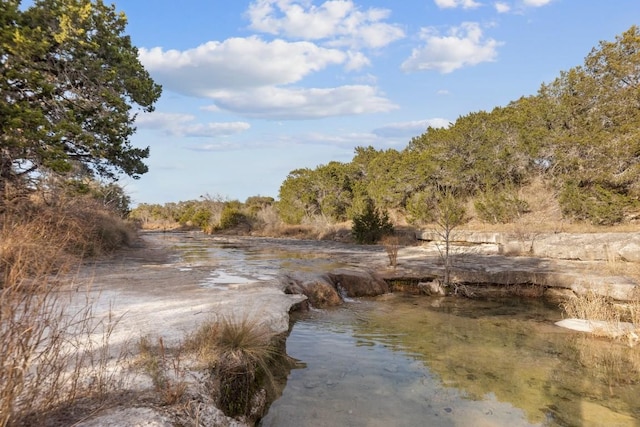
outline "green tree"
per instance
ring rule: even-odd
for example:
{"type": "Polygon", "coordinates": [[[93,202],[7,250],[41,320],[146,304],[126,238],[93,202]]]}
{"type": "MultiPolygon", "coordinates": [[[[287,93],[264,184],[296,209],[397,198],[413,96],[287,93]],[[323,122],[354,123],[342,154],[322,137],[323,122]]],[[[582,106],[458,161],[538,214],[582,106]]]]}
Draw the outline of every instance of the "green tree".
{"type": "Polygon", "coordinates": [[[378,210],[375,206],[373,200],[368,200],[364,210],[361,214],[353,216],[352,234],[357,243],[364,244],[373,244],[379,241],[383,236],[393,234],[393,224],[391,223],[387,214],[378,210]]]}
{"type": "Polygon", "coordinates": [[[98,0],[36,0],[28,9],[20,10],[18,0],[8,0],[0,3],[0,158],[0,192],[10,184],[21,186],[27,178],[37,179],[36,170],[60,174],[71,171],[74,165],[80,163],[99,176],[113,180],[121,173],[137,178],[149,170],[143,161],[149,154],[149,148],[136,148],[130,142],[137,110],[150,112],[162,89],[153,81],[138,59],[138,52],[124,32],[127,21],[124,14],[98,0]]]}
{"type": "Polygon", "coordinates": [[[314,189],[314,182],[315,178],[312,170],[308,168],[292,170],[279,188],[279,201],[277,204],[277,209],[281,218],[285,223],[292,224],[299,224],[306,217],[310,217],[320,212],[320,207],[314,189]]]}
{"type": "Polygon", "coordinates": [[[553,114],[549,122],[553,142],[551,169],[561,193],[560,203],[565,215],[578,219],[587,219],[597,223],[609,223],[622,221],[627,210],[636,208],[640,197],[640,84],[640,29],[635,25],[611,42],[603,41],[585,57],[584,64],[561,73],[559,77],[549,84],[541,87],[539,95],[548,105],[553,114]]]}
{"type": "Polygon", "coordinates": [[[444,244],[444,248],[439,248],[440,254],[444,263],[444,284],[448,286],[451,282],[452,259],[451,244],[454,239],[454,230],[458,227],[466,223],[467,219],[466,209],[460,198],[455,195],[450,189],[439,187],[436,192],[438,196],[435,208],[434,216],[435,230],[444,244]]]}

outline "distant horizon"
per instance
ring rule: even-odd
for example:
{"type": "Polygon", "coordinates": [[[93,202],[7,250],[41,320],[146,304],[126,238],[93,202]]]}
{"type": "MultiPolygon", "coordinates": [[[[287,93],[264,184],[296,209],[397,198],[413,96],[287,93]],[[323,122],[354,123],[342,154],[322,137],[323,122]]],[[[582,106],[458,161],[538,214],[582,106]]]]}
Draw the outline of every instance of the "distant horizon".
{"type": "Polygon", "coordinates": [[[149,172],[137,180],[125,178],[120,181],[134,204],[161,204],[199,199],[208,193],[243,202],[251,195],[277,198],[280,185],[294,168],[314,168],[332,161],[350,162],[357,146],[400,150],[429,127],[444,126],[467,114],[503,106],[524,96],[535,95],[542,84],[556,79],[561,72],[583,64],[584,57],[603,40],[610,41],[631,27],[640,12],[640,1],[619,0],[614,7],[601,1],[576,4],[567,0],[523,0],[501,1],[461,0],[411,0],[396,2],[338,0],[328,1],[261,0],[220,3],[198,0],[182,3],[159,1],[150,6],[136,0],[114,0],[116,9],[125,13],[129,22],[126,30],[139,50],[141,62],[164,91],[154,113],[138,115],[137,132],[130,138],[135,147],[150,147],[149,172]]]}

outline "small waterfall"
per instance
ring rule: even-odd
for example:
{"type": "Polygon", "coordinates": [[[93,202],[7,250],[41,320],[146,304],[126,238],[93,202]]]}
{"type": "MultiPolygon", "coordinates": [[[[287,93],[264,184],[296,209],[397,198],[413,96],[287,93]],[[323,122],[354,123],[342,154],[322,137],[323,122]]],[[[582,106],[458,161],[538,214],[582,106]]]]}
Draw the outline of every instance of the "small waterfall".
{"type": "Polygon", "coordinates": [[[352,302],[356,301],[354,299],[349,297],[347,292],[345,288],[338,282],[337,284],[336,282],[336,288],[338,292],[339,295],[344,302],[352,302]]]}

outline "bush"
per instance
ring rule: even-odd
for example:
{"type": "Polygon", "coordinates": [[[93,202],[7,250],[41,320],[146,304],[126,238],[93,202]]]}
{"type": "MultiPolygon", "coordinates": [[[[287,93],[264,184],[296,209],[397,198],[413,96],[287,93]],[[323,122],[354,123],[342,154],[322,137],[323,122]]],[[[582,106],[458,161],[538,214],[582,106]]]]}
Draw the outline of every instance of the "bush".
{"type": "Polygon", "coordinates": [[[226,204],[221,213],[218,229],[223,230],[233,228],[247,221],[246,217],[241,211],[239,207],[231,203],[226,204]]]}
{"type": "Polygon", "coordinates": [[[73,278],[54,274],[77,268],[82,255],[102,253],[112,249],[126,238],[127,232],[117,225],[122,223],[82,198],[54,204],[39,203],[29,200],[18,206],[8,206],[0,219],[0,344],[0,425],[44,425],[49,415],[82,399],[95,397],[101,399],[116,388],[120,369],[114,370],[107,366],[110,360],[108,341],[117,320],[110,315],[105,319],[96,319],[90,298],[78,305],[65,298],[71,289],[73,278]]]}
{"type": "Polygon", "coordinates": [[[383,236],[393,234],[394,230],[387,213],[382,213],[376,208],[370,199],[366,204],[365,208],[362,214],[353,217],[352,235],[358,244],[373,244],[379,241],[383,236]]]}
{"type": "Polygon", "coordinates": [[[595,185],[591,187],[580,186],[572,183],[567,183],[561,192],[559,200],[563,215],[575,220],[588,221],[595,225],[612,225],[620,223],[624,220],[624,213],[626,208],[630,207],[633,203],[630,198],[611,189],[605,188],[599,185],[595,185]]]}
{"type": "Polygon", "coordinates": [[[527,202],[519,198],[513,192],[506,190],[496,192],[488,191],[483,194],[474,202],[474,206],[479,219],[492,224],[512,222],[523,214],[529,211],[529,206],[527,202]]]}

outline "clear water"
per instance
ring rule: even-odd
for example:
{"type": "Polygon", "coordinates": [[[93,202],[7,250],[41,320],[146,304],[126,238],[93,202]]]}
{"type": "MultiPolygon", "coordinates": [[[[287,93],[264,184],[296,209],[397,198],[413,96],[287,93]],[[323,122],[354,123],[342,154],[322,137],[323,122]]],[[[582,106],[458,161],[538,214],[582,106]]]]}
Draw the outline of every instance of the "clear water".
{"type": "MultiPolygon", "coordinates": [[[[553,323],[561,318],[560,309],[529,300],[474,301],[462,298],[435,298],[387,295],[373,299],[358,299],[336,309],[311,311],[297,320],[287,341],[287,353],[300,361],[300,367],[291,371],[281,397],[273,403],[261,423],[262,427],[380,426],[640,426],[640,346],[633,348],[556,327],[553,323]]],[[[174,265],[180,269],[204,268],[210,275],[201,285],[223,291],[261,280],[272,279],[287,271],[327,271],[345,265],[343,260],[371,259],[370,249],[326,242],[241,238],[230,240],[195,234],[167,234],[157,238],[170,241],[180,254],[174,265]]]]}
{"type": "Polygon", "coordinates": [[[535,301],[473,301],[455,298],[433,299],[398,295],[358,301],[336,309],[312,312],[298,319],[287,342],[287,352],[305,366],[292,371],[282,395],[272,405],[261,426],[466,426],[640,426],[640,354],[638,350],[564,330],[553,325],[560,315],[558,310],[535,301]]]}

